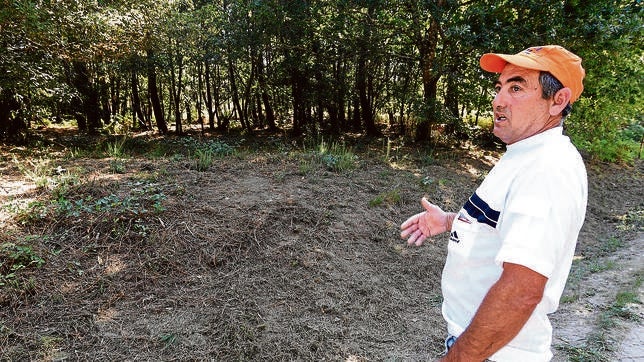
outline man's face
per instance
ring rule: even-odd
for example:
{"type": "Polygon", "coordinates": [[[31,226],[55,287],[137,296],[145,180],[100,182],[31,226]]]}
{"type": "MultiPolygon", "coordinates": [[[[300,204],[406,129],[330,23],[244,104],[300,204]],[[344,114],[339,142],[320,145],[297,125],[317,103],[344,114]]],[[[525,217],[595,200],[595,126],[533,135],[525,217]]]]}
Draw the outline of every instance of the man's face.
{"type": "Polygon", "coordinates": [[[500,75],[495,85],[496,94],[492,103],[494,114],[494,128],[493,133],[506,144],[511,144],[532,136],[552,127],[558,124],[558,120],[553,120],[549,112],[552,101],[542,99],[542,88],[539,82],[539,71],[522,68],[508,63],[500,75]]]}

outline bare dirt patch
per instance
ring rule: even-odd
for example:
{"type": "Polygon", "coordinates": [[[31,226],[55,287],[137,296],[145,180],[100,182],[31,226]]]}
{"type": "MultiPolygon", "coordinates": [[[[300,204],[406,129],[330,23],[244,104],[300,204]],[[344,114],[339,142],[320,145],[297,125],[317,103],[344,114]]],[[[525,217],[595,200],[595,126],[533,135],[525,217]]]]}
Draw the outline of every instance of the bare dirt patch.
{"type": "MultiPolygon", "coordinates": [[[[407,247],[399,237],[399,223],[419,209],[419,200],[424,194],[448,210],[458,209],[492,165],[498,153],[449,149],[424,160],[417,148],[397,149],[385,163],[381,142],[374,146],[356,145],[357,167],[338,173],[310,161],[302,151],[283,146],[221,158],[203,172],[195,170],[189,158],[133,156],[117,160],[109,158],[52,157],[53,167],[76,176],[61,195],[39,187],[12,160],[16,150],[2,150],[0,201],[0,242],[27,245],[46,262],[40,267],[27,267],[0,289],[0,356],[5,360],[277,360],[332,361],[429,360],[441,354],[445,328],[440,313],[440,276],[446,252],[444,237],[419,248],[407,247]],[[35,200],[50,208],[33,209],[35,200]],[[31,212],[18,212],[31,201],[31,212]],[[52,210],[51,205],[68,209],[52,210]]],[[[597,318],[614,303],[616,294],[642,277],[641,242],[643,204],[642,161],[631,167],[589,163],[590,199],[587,221],[581,234],[573,276],[560,311],[553,316],[557,360],[571,359],[588,346],[589,336],[600,329],[597,318]],[[606,266],[595,271],[592,262],[606,266]]],[[[630,319],[617,320],[617,326],[605,329],[611,346],[596,356],[617,359],[621,340],[638,323],[630,319]]]]}

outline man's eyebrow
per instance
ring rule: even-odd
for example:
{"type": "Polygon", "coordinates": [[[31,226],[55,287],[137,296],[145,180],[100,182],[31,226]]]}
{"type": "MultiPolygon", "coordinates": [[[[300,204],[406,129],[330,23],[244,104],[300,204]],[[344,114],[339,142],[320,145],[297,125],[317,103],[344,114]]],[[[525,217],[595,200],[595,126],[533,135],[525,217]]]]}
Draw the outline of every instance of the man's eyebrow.
{"type": "MultiPolygon", "coordinates": [[[[517,83],[526,84],[527,82],[527,80],[521,76],[515,76],[506,80],[506,83],[512,83],[516,82],[517,83]]],[[[500,80],[498,80],[493,84],[496,86],[497,86],[502,84],[500,80]]]]}

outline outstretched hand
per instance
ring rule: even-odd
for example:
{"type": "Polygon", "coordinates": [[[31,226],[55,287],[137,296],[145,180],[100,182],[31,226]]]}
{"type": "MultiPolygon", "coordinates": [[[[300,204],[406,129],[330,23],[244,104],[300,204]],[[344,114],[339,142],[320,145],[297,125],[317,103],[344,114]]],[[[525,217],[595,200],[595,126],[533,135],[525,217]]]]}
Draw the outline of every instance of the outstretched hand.
{"type": "Polygon", "coordinates": [[[449,230],[451,226],[451,218],[449,214],[445,212],[439,207],[431,203],[423,196],[421,203],[425,211],[412,216],[405,221],[401,226],[401,238],[406,239],[408,244],[419,246],[428,238],[439,234],[449,230]]]}

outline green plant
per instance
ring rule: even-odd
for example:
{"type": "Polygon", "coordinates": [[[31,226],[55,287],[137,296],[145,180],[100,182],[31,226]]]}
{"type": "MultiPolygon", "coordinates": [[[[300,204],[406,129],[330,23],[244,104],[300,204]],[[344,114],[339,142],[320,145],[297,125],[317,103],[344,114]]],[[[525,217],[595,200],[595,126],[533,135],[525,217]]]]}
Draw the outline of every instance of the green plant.
{"type": "Polygon", "coordinates": [[[110,161],[110,171],[113,173],[117,174],[121,174],[125,173],[125,165],[123,161],[118,159],[114,159],[110,161]]]}
{"type": "Polygon", "coordinates": [[[599,253],[603,256],[603,255],[607,255],[613,253],[623,247],[624,245],[622,240],[616,237],[610,237],[605,240],[601,244],[599,249],[599,253]]]}
{"type": "Polygon", "coordinates": [[[577,142],[581,148],[586,150],[602,161],[632,163],[635,158],[637,158],[640,150],[640,143],[634,141],[622,135],[621,132],[606,134],[604,137],[588,140],[581,140],[577,142]]]}
{"type": "Polygon", "coordinates": [[[62,361],[70,359],[68,353],[64,351],[61,347],[62,341],[63,343],[63,338],[57,337],[44,336],[40,338],[40,346],[38,352],[39,360],[48,361],[62,361]]]}
{"type": "Polygon", "coordinates": [[[300,175],[305,175],[311,172],[315,169],[317,164],[311,160],[309,159],[302,159],[299,164],[298,171],[300,175]]]}
{"type": "Polygon", "coordinates": [[[603,333],[595,332],[590,335],[583,346],[574,346],[566,342],[564,345],[557,346],[556,348],[565,352],[568,357],[569,361],[574,362],[601,361],[608,361],[609,359],[606,354],[607,350],[607,343],[603,333]]]}
{"type": "Polygon", "coordinates": [[[23,162],[19,161],[14,155],[13,161],[20,171],[24,175],[30,180],[35,183],[38,188],[44,188],[48,186],[50,177],[53,173],[53,169],[50,164],[50,161],[46,159],[40,158],[34,161],[28,159],[23,162]]]}
{"type": "Polygon", "coordinates": [[[369,201],[369,206],[374,207],[384,204],[392,205],[400,202],[401,199],[400,192],[396,189],[380,194],[373,199],[369,201]]]}
{"type": "Polygon", "coordinates": [[[159,338],[160,342],[162,342],[166,347],[175,343],[177,339],[177,335],[174,333],[168,333],[161,335],[159,338]]]}
{"type": "Polygon", "coordinates": [[[385,150],[385,155],[384,162],[388,162],[390,161],[392,146],[392,142],[388,136],[386,143],[385,150]]]}
{"type": "Polygon", "coordinates": [[[608,311],[609,316],[616,316],[622,318],[636,321],[640,320],[638,314],[629,306],[636,304],[643,304],[638,298],[638,294],[633,291],[620,291],[615,298],[615,302],[611,306],[608,311]]]}
{"type": "Polygon", "coordinates": [[[224,142],[217,140],[210,140],[200,147],[204,148],[210,151],[215,155],[220,156],[227,156],[235,154],[235,148],[229,145],[224,142]]]}
{"type": "Polygon", "coordinates": [[[214,162],[214,158],[215,154],[209,149],[197,149],[195,153],[196,157],[194,165],[195,170],[203,172],[207,170],[214,162]]]}
{"type": "Polygon", "coordinates": [[[0,245],[0,286],[4,286],[7,282],[16,277],[16,275],[19,271],[32,266],[38,267],[42,266],[46,261],[37,255],[30,246],[23,245],[19,245],[12,243],[4,243],[0,245]]]}
{"type": "Polygon", "coordinates": [[[223,142],[216,140],[211,140],[207,142],[201,143],[191,138],[185,138],[183,141],[188,149],[194,149],[195,158],[193,168],[199,171],[205,171],[213,164],[216,157],[222,157],[232,155],[235,151],[233,147],[223,142]]]}
{"type": "Polygon", "coordinates": [[[167,198],[165,194],[161,193],[157,193],[155,194],[154,194],[150,197],[153,202],[154,200],[153,206],[154,210],[158,213],[166,210],[166,209],[162,204],[163,201],[167,198]]]}
{"type": "Polygon", "coordinates": [[[106,148],[106,152],[108,156],[115,158],[121,158],[125,156],[126,155],[125,151],[125,147],[124,147],[127,141],[127,137],[119,137],[118,139],[112,142],[108,142],[106,148]]]}
{"type": "Polygon", "coordinates": [[[357,157],[351,150],[351,149],[345,146],[334,142],[328,145],[322,140],[318,146],[318,156],[321,163],[329,170],[339,172],[349,170],[355,168],[355,161],[357,157]]]}

